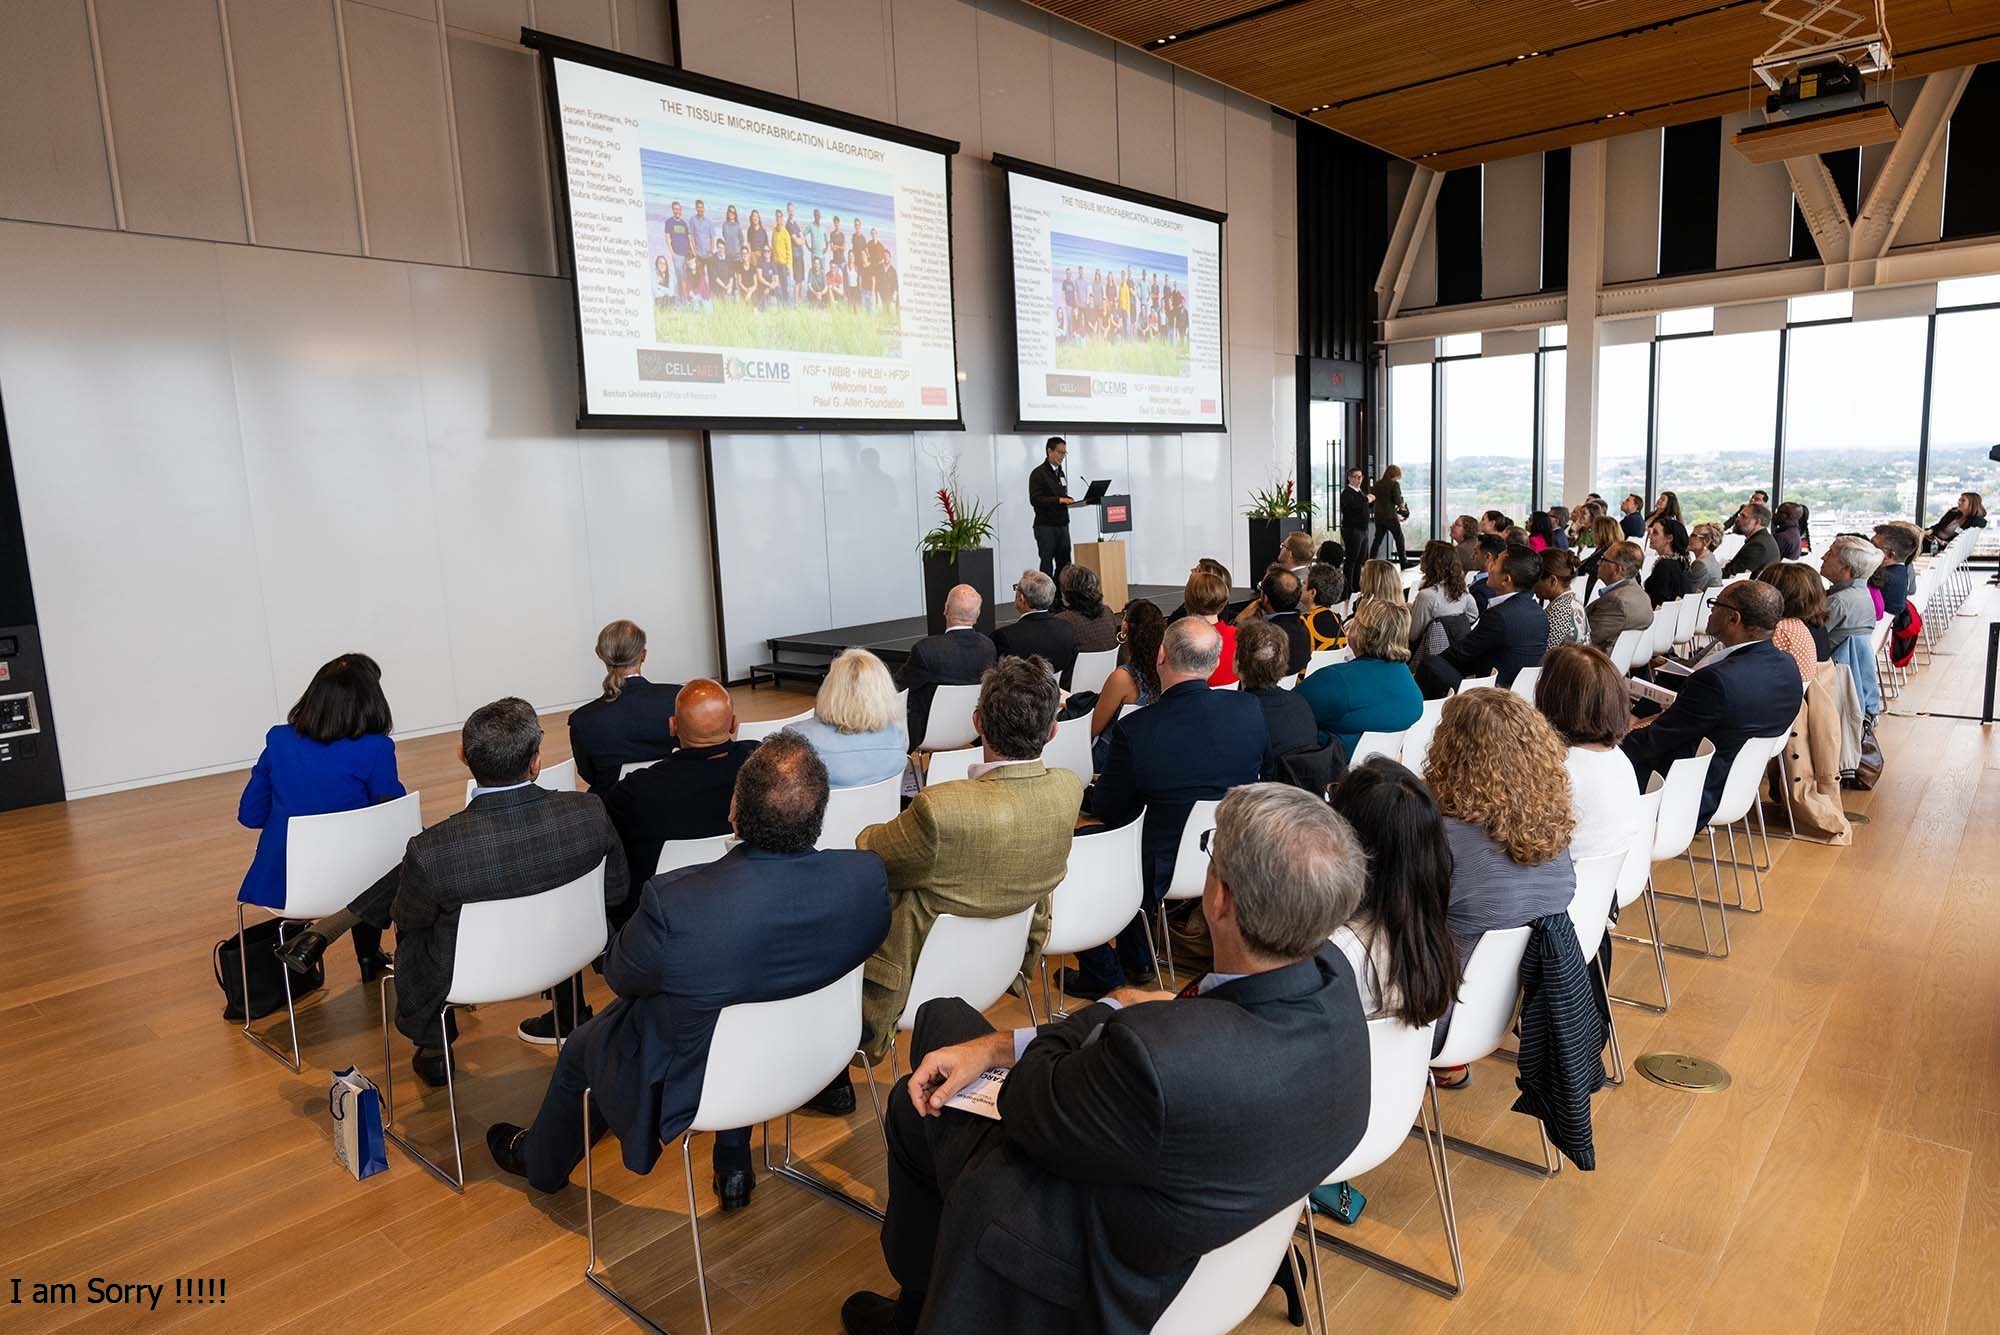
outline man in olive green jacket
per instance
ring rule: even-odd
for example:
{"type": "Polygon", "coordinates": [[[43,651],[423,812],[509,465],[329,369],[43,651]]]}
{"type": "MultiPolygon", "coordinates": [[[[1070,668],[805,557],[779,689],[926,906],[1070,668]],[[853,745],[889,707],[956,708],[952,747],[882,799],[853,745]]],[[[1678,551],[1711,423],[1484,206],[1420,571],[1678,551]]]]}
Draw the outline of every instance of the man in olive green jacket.
{"type": "Polygon", "coordinates": [[[1022,967],[1029,972],[1048,933],[1048,896],[1064,877],[1083,784],[1070,769],[1048,769],[1039,757],[1053,733],[1061,693],[1047,663],[1039,658],[1003,660],[984,675],[974,721],[984,743],[984,760],[967,779],[927,787],[897,819],[862,830],[856,847],[878,854],[887,866],[892,918],[887,938],[865,965],[863,1051],[876,1061],[890,1050],[925,939],[939,914],[995,919],[1035,906],[1022,967]]]}

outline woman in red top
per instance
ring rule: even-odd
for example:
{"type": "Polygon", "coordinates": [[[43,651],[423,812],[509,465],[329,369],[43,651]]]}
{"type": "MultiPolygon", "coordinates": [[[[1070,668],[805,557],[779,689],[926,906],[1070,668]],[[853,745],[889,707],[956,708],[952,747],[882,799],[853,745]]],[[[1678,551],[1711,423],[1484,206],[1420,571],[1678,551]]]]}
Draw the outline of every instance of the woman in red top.
{"type": "Polygon", "coordinates": [[[1234,662],[1236,637],[1235,627],[1221,621],[1220,617],[1227,604],[1230,588],[1228,578],[1209,569],[1199,567],[1190,574],[1184,589],[1184,606],[1188,615],[1202,620],[1215,627],[1222,638],[1221,658],[1216,669],[1207,680],[1211,686],[1231,685],[1237,681],[1234,662]]]}

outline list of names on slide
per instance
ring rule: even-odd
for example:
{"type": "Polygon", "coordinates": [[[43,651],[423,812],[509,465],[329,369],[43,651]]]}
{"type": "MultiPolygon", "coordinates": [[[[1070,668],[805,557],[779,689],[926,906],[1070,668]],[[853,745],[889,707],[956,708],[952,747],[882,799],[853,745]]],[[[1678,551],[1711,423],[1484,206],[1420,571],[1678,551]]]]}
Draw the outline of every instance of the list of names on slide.
{"type": "Polygon", "coordinates": [[[565,158],[581,326],[585,335],[642,340],[647,336],[646,321],[650,304],[643,283],[646,259],[643,196],[619,165],[631,156],[638,126],[637,120],[579,107],[563,108],[565,158]]]}

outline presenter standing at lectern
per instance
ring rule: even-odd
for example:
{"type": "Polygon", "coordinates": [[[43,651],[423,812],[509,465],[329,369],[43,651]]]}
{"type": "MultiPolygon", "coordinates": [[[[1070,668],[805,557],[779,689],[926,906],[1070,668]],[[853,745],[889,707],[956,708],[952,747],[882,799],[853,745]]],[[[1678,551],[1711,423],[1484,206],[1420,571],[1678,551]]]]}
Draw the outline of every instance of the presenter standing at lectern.
{"type": "Polygon", "coordinates": [[[1058,578],[1062,569],[1071,563],[1068,508],[1076,503],[1067,493],[1064,466],[1067,451],[1066,440],[1053,435],[1045,443],[1045,462],[1031,472],[1029,487],[1029,499],[1033,514],[1033,531],[1038,550],[1040,570],[1054,579],[1058,578]]]}

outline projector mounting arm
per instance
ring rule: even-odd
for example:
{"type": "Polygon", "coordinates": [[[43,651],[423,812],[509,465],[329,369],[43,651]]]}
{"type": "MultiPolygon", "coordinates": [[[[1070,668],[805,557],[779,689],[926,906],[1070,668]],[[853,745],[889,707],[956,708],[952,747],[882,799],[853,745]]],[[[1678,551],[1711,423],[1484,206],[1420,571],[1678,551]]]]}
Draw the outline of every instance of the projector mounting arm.
{"type": "Polygon", "coordinates": [[[1762,11],[1765,16],[1784,25],[1783,34],[1752,63],[1752,71],[1774,92],[1780,89],[1786,77],[1817,58],[1847,57],[1863,75],[1882,74],[1893,68],[1893,50],[1886,27],[1883,0],[1780,0],[1768,0],[1762,11]]]}

